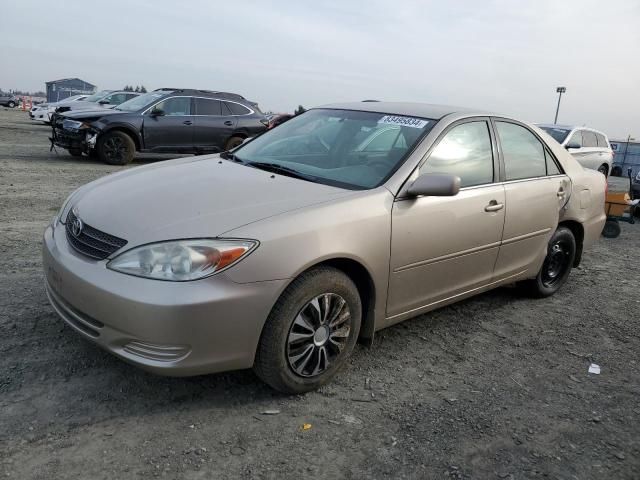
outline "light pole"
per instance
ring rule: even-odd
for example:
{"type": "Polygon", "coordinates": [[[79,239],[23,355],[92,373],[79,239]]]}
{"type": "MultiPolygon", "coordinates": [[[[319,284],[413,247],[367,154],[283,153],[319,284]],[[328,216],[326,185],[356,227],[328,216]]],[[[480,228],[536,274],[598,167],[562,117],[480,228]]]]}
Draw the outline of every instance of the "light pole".
{"type": "Polygon", "coordinates": [[[559,93],[558,101],[557,106],[554,122],[554,124],[557,124],[557,122],[559,110],[562,94],[566,92],[566,87],[557,87],[556,92],[559,93]]]}
{"type": "Polygon", "coordinates": [[[627,139],[626,146],[623,158],[623,166],[626,164],[627,152],[628,151],[630,142],[635,140],[636,139],[630,136],[632,135],[628,135],[627,139]]]}

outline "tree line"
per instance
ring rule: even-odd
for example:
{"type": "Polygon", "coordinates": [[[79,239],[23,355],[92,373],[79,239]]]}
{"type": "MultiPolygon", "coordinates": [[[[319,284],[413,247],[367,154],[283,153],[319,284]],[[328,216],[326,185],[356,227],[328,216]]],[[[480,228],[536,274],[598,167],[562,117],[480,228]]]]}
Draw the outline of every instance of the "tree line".
{"type": "Polygon", "coordinates": [[[147,93],[147,91],[145,87],[143,85],[139,86],[135,86],[135,89],[134,87],[130,85],[126,85],[123,89],[125,91],[140,93],[147,93]]]}

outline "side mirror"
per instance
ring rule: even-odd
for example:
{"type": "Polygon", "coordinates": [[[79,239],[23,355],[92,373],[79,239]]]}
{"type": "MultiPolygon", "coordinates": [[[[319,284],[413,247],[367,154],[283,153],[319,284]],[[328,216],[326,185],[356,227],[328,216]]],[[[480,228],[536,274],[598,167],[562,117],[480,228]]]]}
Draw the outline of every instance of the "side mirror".
{"type": "Polygon", "coordinates": [[[577,149],[581,148],[581,145],[576,142],[570,142],[566,144],[565,147],[568,150],[573,149],[577,149]]]}
{"type": "Polygon", "coordinates": [[[102,105],[110,104],[110,101],[108,100],[102,100],[98,102],[101,106],[102,105]]]}
{"type": "Polygon", "coordinates": [[[412,183],[407,192],[409,196],[413,197],[422,196],[454,196],[458,194],[461,181],[459,176],[449,174],[433,173],[421,175],[412,183]]]}
{"type": "Polygon", "coordinates": [[[165,112],[161,109],[157,108],[155,108],[151,110],[150,115],[153,117],[161,116],[165,115],[165,112]]]}

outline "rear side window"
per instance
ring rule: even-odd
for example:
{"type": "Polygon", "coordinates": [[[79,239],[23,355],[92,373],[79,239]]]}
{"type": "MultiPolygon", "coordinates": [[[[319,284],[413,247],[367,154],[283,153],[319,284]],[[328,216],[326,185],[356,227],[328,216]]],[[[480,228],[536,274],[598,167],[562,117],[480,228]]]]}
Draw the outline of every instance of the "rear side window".
{"type": "Polygon", "coordinates": [[[232,115],[246,115],[251,113],[251,111],[247,108],[242,105],[236,103],[230,102],[224,102],[228,108],[232,115]]]}
{"type": "Polygon", "coordinates": [[[609,148],[609,146],[606,138],[603,134],[597,133],[596,132],[597,143],[598,147],[609,148]]]}
{"type": "Polygon", "coordinates": [[[497,121],[496,126],[504,158],[506,180],[515,180],[540,177],[545,176],[547,171],[546,164],[545,150],[543,145],[534,134],[527,129],[519,125],[505,122],[497,121]]]}
{"type": "Polygon", "coordinates": [[[446,133],[432,152],[426,162],[420,169],[420,173],[446,173],[459,176],[461,180],[461,187],[466,187],[493,183],[493,155],[488,126],[485,121],[476,121],[462,124],[454,127],[446,133]]]}
{"type": "Polygon", "coordinates": [[[595,132],[584,130],[582,133],[583,143],[583,147],[597,147],[598,145],[595,132]]]}
{"type": "Polygon", "coordinates": [[[218,116],[222,115],[221,107],[221,103],[219,100],[199,98],[195,98],[195,115],[203,115],[218,116]]]}

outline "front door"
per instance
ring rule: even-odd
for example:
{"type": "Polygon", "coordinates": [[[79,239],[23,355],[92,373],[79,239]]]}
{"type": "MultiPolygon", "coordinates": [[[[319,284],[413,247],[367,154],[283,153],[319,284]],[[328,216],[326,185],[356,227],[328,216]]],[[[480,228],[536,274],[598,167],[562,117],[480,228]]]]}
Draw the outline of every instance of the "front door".
{"type": "Polygon", "coordinates": [[[145,148],[150,150],[174,152],[194,150],[194,117],[191,113],[191,97],[171,97],[160,102],[144,114],[143,132],[145,148]]]}
{"type": "Polygon", "coordinates": [[[418,174],[441,172],[458,175],[461,179],[461,191],[454,197],[435,197],[399,198],[393,205],[390,277],[387,312],[388,319],[413,312],[483,286],[491,282],[502,236],[506,208],[504,188],[500,183],[496,151],[487,118],[455,124],[446,131],[419,170],[418,174]]]}
{"type": "Polygon", "coordinates": [[[495,270],[495,279],[504,279],[525,274],[534,276],[543,264],[548,242],[557,227],[560,209],[565,205],[571,190],[570,178],[563,174],[551,154],[537,137],[525,126],[507,121],[495,121],[496,130],[504,161],[506,202],[508,206],[506,213],[503,240],[495,270]]]}

